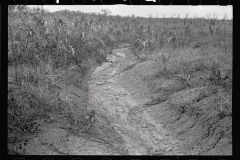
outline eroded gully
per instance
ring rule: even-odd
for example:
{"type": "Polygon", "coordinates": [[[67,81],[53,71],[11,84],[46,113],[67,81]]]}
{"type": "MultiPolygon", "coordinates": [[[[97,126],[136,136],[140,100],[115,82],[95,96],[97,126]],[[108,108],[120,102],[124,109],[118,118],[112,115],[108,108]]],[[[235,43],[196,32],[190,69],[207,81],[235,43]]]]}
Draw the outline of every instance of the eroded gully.
{"type": "Polygon", "coordinates": [[[125,147],[130,155],[146,155],[157,154],[161,155],[168,154],[181,154],[177,152],[177,142],[168,132],[161,124],[155,122],[148,113],[147,109],[144,109],[142,102],[139,102],[133,97],[134,93],[127,90],[122,87],[118,82],[118,78],[124,74],[120,72],[119,67],[124,59],[119,57],[120,61],[117,65],[110,67],[111,63],[105,63],[101,66],[96,68],[93,72],[91,78],[89,82],[89,103],[95,110],[99,110],[105,114],[108,119],[111,123],[112,127],[120,134],[125,143],[125,147]]]}

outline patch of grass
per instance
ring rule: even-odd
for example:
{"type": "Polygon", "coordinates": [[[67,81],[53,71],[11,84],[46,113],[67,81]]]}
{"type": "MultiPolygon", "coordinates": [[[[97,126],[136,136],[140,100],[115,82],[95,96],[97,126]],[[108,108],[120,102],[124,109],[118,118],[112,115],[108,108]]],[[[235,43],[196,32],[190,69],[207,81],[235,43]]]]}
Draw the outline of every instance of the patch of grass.
{"type": "Polygon", "coordinates": [[[208,52],[207,55],[205,51],[204,55],[201,51],[202,50],[186,49],[182,49],[184,50],[175,51],[175,52],[174,54],[173,52],[171,57],[164,65],[162,61],[158,60],[156,64],[160,65],[159,66],[159,70],[156,74],[168,76],[172,76],[181,75],[187,77],[190,73],[190,77],[194,72],[202,72],[207,74],[209,78],[205,80],[209,80],[213,83],[211,84],[220,85],[228,88],[232,85],[231,84],[227,84],[227,80],[230,83],[232,80],[232,70],[231,66],[232,57],[228,55],[224,52],[220,50],[210,50],[210,48],[208,52]]]}
{"type": "Polygon", "coordinates": [[[17,89],[13,86],[9,86],[8,93],[8,143],[17,143],[23,140],[24,138],[24,134],[29,133],[34,134],[38,132],[38,126],[36,122],[36,120],[40,117],[44,116],[44,112],[43,109],[47,104],[45,103],[37,97],[29,92],[25,89],[17,89]]]}
{"type": "MultiPolygon", "coordinates": [[[[42,65],[35,70],[28,66],[23,66],[23,77],[20,78],[21,82],[9,81],[8,96],[8,143],[14,146],[20,143],[27,141],[26,136],[27,135],[37,134],[39,131],[39,125],[37,122],[42,119],[47,118],[48,114],[52,112],[52,111],[65,110],[70,113],[76,111],[75,108],[82,108],[81,114],[87,114],[86,108],[87,104],[85,106],[81,105],[82,103],[83,95],[77,95],[79,100],[75,103],[71,97],[71,95],[75,93],[72,88],[76,87],[84,93],[87,91],[82,88],[87,88],[86,83],[77,81],[82,79],[82,75],[81,70],[78,70],[77,66],[72,66],[67,69],[63,70],[57,70],[53,71],[48,65],[42,65]]],[[[10,71],[9,75],[10,77],[11,73],[10,71]]]]}

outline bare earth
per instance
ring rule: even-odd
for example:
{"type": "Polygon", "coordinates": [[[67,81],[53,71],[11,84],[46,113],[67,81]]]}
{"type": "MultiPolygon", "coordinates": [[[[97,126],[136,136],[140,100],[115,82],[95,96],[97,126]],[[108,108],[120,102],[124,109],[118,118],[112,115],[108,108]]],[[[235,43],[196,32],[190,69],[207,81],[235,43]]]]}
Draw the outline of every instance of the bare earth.
{"type": "Polygon", "coordinates": [[[185,88],[174,78],[169,79],[162,77],[151,81],[146,78],[151,75],[154,69],[147,69],[153,62],[149,61],[137,64],[135,62],[130,55],[126,54],[126,58],[117,55],[114,59],[114,63],[105,63],[94,70],[89,81],[88,103],[89,107],[95,111],[95,119],[92,125],[89,133],[82,133],[70,126],[65,118],[56,114],[51,115],[54,119],[52,123],[41,122],[41,133],[32,139],[28,144],[26,150],[26,154],[51,155],[150,155],[228,155],[232,154],[232,149],[231,110],[226,111],[227,115],[223,118],[218,116],[218,110],[210,107],[214,102],[215,95],[213,89],[207,87],[191,88],[185,88]]]}

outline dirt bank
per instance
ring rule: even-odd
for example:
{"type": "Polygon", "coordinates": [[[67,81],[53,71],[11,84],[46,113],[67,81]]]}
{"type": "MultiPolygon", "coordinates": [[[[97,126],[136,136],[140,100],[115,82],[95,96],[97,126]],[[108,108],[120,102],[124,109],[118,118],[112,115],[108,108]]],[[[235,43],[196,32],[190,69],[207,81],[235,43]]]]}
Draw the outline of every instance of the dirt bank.
{"type": "MultiPolygon", "coordinates": [[[[156,75],[155,66],[157,66],[154,61],[148,61],[137,65],[132,69],[125,72],[118,82],[122,84],[123,87],[132,92],[136,91],[135,98],[140,103],[141,109],[145,112],[145,118],[148,117],[154,122],[153,125],[155,129],[163,130],[167,130],[168,134],[163,137],[167,138],[171,138],[173,142],[171,147],[173,149],[169,152],[165,152],[165,154],[176,154],[205,155],[232,155],[232,110],[230,105],[221,103],[220,97],[217,91],[224,89],[219,86],[190,87],[182,82],[175,74],[167,78],[161,75],[156,75]]],[[[202,81],[198,78],[199,74],[195,74],[191,79],[191,84],[196,84],[202,81]]],[[[138,112],[134,108],[135,114],[139,120],[143,119],[138,112]]],[[[164,154],[161,149],[156,152],[159,154],[164,154]]]]}
{"type": "MultiPolygon", "coordinates": [[[[221,105],[222,108],[219,107],[217,90],[220,88],[207,86],[201,87],[191,87],[187,86],[174,76],[167,78],[161,75],[155,76],[157,69],[154,61],[147,61],[139,64],[135,59],[126,53],[126,58],[122,57],[116,55],[116,60],[113,64],[108,62],[94,69],[88,82],[88,91],[85,96],[85,100],[87,100],[88,109],[93,111],[86,118],[87,129],[82,127],[76,128],[77,119],[73,120],[67,116],[63,116],[57,112],[49,116],[53,118],[51,122],[41,121],[41,133],[32,138],[26,148],[25,154],[46,154],[50,155],[54,154],[75,155],[187,155],[228,155],[232,154],[232,114],[230,105],[221,105]]],[[[81,91],[75,90],[70,97],[77,99],[78,95],[82,95],[81,91]]],[[[74,112],[81,116],[80,109],[74,112]]]]}

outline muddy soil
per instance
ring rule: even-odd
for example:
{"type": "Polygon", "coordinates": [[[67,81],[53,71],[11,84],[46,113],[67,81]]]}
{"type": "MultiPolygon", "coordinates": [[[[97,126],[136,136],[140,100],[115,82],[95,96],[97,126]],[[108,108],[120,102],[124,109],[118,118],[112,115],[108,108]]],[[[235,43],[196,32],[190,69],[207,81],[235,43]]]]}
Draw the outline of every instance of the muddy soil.
{"type": "MultiPolygon", "coordinates": [[[[177,79],[173,77],[168,78],[162,77],[155,79],[147,79],[156,71],[150,67],[154,62],[147,61],[139,64],[133,57],[125,53],[127,57],[115,55],[113,63],[108,62],[94,69],[88,82],[89,89],[87,95],[88,105],[94,112],[94,117],[89,126],[90,130],[86,133],[79,129],[75,129],[69,122],[68,118],[53,112],[51,116],[53,119],[50,124],[45,121],[41,121],[41,133],[32,138],[26,147],[25,154],[44,155],[228,155],[232,154],[232,122],[231,107],[225,106],[224,115],[221,116],[216,103],[216,93],[212,87],[206,87],[188,88],[177,79]]],[[[75,91],[72,97],[77,98],[76,94],[81,91],[75,91]]]]}

